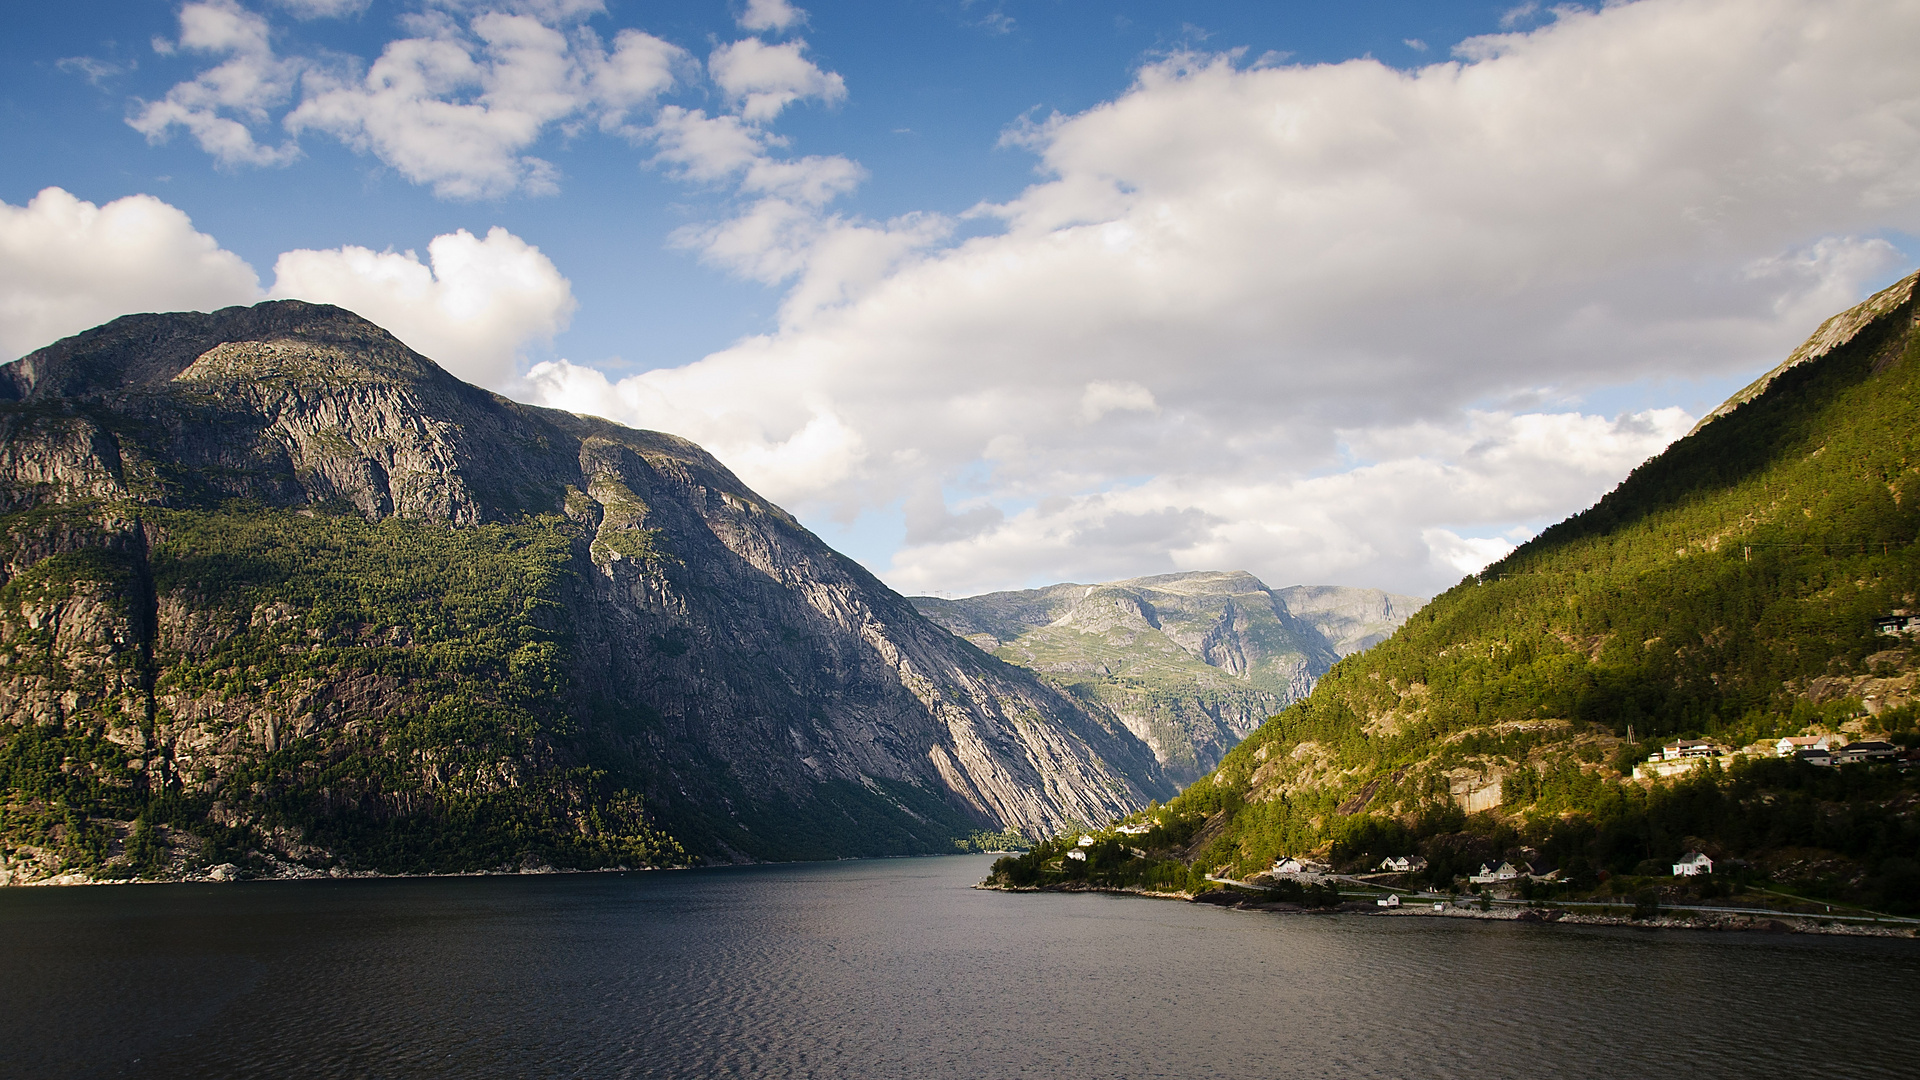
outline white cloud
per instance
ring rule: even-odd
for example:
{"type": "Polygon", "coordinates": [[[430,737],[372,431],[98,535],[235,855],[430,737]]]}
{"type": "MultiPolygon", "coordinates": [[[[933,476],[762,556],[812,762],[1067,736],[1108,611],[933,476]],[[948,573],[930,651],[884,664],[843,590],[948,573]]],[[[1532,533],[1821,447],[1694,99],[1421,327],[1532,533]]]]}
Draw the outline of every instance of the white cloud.
{"type": "MultiPolygon", "coordinates": [[[[559,170],[528,151],[557,126],[593,123],[604,131],[638,135],[629,114],[649,109],[693,61],[683,49],[635,29],[621,29],[609,46],[580,20],[605,10],[598,0],[524,0],[467,11],[463,5],[435,5],[401,20],[415,35],[388,42],[370,66],[348,56],[280,57],[272,50],[268,20],[230,0],[195,0],[180,9],[180,40],[155,39],[154,48],[164,54],[185,51],[222,57],[224,62],[172,88],[161,102],[140,102],[127,122],[157,143],[183,127],[222,165],[283,165],[299,157],[298,137],[311,131],[332,135],[357,151],[371,154],[414,183],[429,185],[443,198],[467,199],[555,192],[559,170]],[[255,133],[277,122],[291,136],[276,146],[259,142],[255,133]]],[[[279,0],[298,18],[340,17],[365,10],[365,0],[279,0]]]]}
{"type": "Polygon", "coordinates": [[[360,15],[366,11],[372,0],[274,0],[277,4],[299,19],[343,18],[360,15]]]}
{"type": "Polygon", "coordinates": [[[129,312],[216,308],[253,302],[259,295],[259,281],[250,265],[197,230],[184,212],[148,195],[134,195],[100,205],[78,199],[63,189],[49,186],[21,208],[0,202],[0,359],[8,360],[129,312]]]}
{"type": "Polygon", "coordinates": [[[1576,413],[1467,413],[1451,424],[1424,423],[1365,433],[1366,449],[1385,455],[1366,464],[1320,475],[1184,472],[1093,492],[1042,498],[1024,510],[963,535],[929,538],[903,550],[887,577],[906,591],[950,590],[961,595],[1031,579],[1091,580],[1178,570],[1248,568],[1277,585],[1305,581],[1385,585],[1425,592],[1444,587],[1512,549],[1513,522],[1553,518],[1590,503],[1636,465],[1688,430],[1695,418],[1671,408],[1607,418],[1576,413]],[[1462,538],[1462,533],[1507,532],[1510,537],[1462,538]]]}
{"type": "Polygon", "coordinates": [[[156,38],[154,48],[165,55],[181,50],[227,57],[221,64],[173,87],[162,101],[143,102],[127,122],[154,143],[166,140],[175,127],[185,128],[221,165],[284,165],[298,156],[298,147],[289,141],[275,148],[255,141],[252,128],[267,121],[270,109],[285,103],[291,96],[301,65],[275,57],[269,41],[267,20],[229,0],[202,0],[182,6],[179,16],[180,36],[177,44],[156,38]]]}
{"type": "Polygon", "coordinates": [[[708,70],[715,83],[738,108],[741,116],[749,122],[770,122],[789,105],[802,100],[817,100],[830,105],[843,101],[847,93],[844,79],[837,73],[825,71],[803,56],[807,43],[797,39],[772,46],[754,37],[719,46],[708,59],[708,70]]]}
{"type": "MultiPolygon", "coordinates": [[[[1904,45],[1920,37],[1920,6],[1852,0],[1644,0],[1586,11],[1560,7],[1540,29],[1463,42],[1452,60],[1407,73],[1366,59],[1333,65],[1237,67],[1229,55],[1180,55],[1147,65],[1119,99],[1009,133],[1039,156],[1046,178],[989,214],[1004,230],[940,248],[941,229],[839,221],[791,198],[763,200],[682,240],[746,277],[793,283],[779,329],[688,366],[591,386],[565,364],[542,369],[540,383],[612,417],[667,428],[706,443],[767,493],[806,514],[849,518],[914,499],[918,538],[884,572],[899,587],[964,589],[1166,568],[1245,566],[1276,582],[1334,578],[1422,591],[1445,586],[1482,538],[1579,508],[1686,424],[1679,414],[1617,419],[1488,409],[1542,390],[1561,399],[1638,380],[1727,376],[1768,368],[1814,325],[1896,268],[1899,253],[1878,234],[1920,231],[1920,75],[1904,45]],[[781,466],[786,448],[823,416],[837,435],[808,442],[810,470],[781,466]],[[873,251],[837,266],[831,240],[863,234],[873,251]],[[978,529],[941,524],[992,506],[999,523],[978,529]],[[930,478],[954,506],[927,504],[930,478]]],[[[744,114],[713,130],[712,146],[677,167],[738,179],[770,152],[744,114]]]]}
{"type": "Polygon", "coordinates": [[[414,252],[376,252],[356,245],[323,251],[295,250],[279,256],[271,295],[340,305],[382,326],[416,351],[432,359],[462,379],[498,390],[515,385],[520,354],[530,344],[547,341],[566,327],[576,306],[570,283],[540,250],[497,226],[481,239],[463,230],[433,238],[424,264],[414,252]]]}
{"type": "Polygon", "coordinates": [[[362,77],[310,73],[305,98],[285,119],[289,131],[321,130],[381,159],[412,182],[431,185],[439,196],[458,199],[498,197],[518,190],[541,195],[557,190],[557,170],[547,161],[525,153],[554,123],[587,111],[596,114],[603,128],[619,128],[629,110],[647,104],[674,83],[673,66],[685,55],[676,47],[633,29],[620,32],[610,53],[584,28],[570,36],[530,15],[487,12],[474,17],[464,30],[444,21],[433,35],[391,41],[362,77]]]}
{"type": "Polygon", "coordinates": [[[783,32],[794,25],[806,21],[806,12],[790,4],[787,0],[748,0],[736,23],[743,29],[756,32],[774,31],[783,32]]]}
{"type": "Polygon", "coordinates": [[[64,57],[55,62],[59,70],[79,73],[95,86],[101,86],[109,80],[137,70],[137,61],[130,59],[123,64],[85,56],[64,57]]]}
{"type": "Polygon", "coordinates": [[[1080,415],[1083,422],[1092,423],[1111,412],[1122,411],[1156,412],[1158,407],[1151,392],[1136,382],[1123,382],[1095,381],[1087,384],[1081,398],[1080,415]]]}

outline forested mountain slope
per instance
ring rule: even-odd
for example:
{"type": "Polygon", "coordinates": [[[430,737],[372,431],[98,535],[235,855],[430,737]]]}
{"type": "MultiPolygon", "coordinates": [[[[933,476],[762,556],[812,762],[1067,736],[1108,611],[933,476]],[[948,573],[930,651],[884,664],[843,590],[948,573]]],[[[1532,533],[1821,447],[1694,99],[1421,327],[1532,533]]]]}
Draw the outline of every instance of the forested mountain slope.
{"type": "Polygon", "coordinates": [[[1419,599],[1368,589],[1299,586],[1274,591],[1248,572],[1180,572],[1093,585],[1065,584],[951,600],[933,597],[911,597],[924,615],[1002,660],[1033,670],[1093,710],[1106,710],[1149,745],[1172,779],[1185,784],[1204,774],[1265,718],[1305,695],[1338,658],[1383,639],[1422,603],[1419,599]]]}
{"type": "Polygon", "coordinates": [[[750,490],[699,448],[675,437],[515,403],[460,382],[371,324],[337,308],[285,301],[216,312],[129,316],[0,367],[0,876],[177,874],[214,859],[265,872],[480,869],[528,862],[579,866],[940,851],[974,830],[1046,831],[1123,814],[1172,791],[1143,743],[1018,669],[978,654],[750,490]]]}
{"type": "Polygon", "coordinates": [[[1335,665],[1308,697],[1265,723],[1158,816],[1181,825],[1182,857],[1196,868],[1256,872],[1281,855],[1317,852],[1350,869],[1419,849],[1432,857],[1434,878],[1450,881],[1472,861],[1526,844],[1541,863],[1584,875],[1644,870],[1698,846],[1764,873],[1904,904],[1902,889],[1920,889],[1920,799],[1914,780],[1887,764],[1822,769],[1793,760],[1761,759],[1660,780],[1631,781],[1626,774],[1666,740],[1691,735],[1736,749],[1811,729],[1914,741],[1915,636],[1877,633],[1875,618],[1920,611],[1920,347],[1911,277],[1828,323],[1794,357],[1600,500],[1426,605],[1387,642],[1335,665]]]}

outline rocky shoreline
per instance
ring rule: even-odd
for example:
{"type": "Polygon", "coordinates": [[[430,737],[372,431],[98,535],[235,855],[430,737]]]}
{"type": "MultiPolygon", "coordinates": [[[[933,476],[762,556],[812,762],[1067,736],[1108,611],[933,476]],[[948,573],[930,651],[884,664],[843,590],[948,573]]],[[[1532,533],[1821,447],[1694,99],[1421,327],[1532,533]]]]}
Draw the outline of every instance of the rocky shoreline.
{"type": "Polygon", "coordinates": [[[1354,915],[1397,918],[1453,918],[1575,926],[1607,926],[1654,930],[1660,929],[1807,934],[1862,937],[1920,938],[1920,926],[1838,922],[1824,917],[1781,912],[1771,917],[1737,913],[1716,913],[1709,909],[1691,909],[1635,919],[1625,915],[1575,912],[1564,908],[1502,907],[1485,911],[1448,904],[1436,912],[1431,902],[1390,908],[1350,901],[1337,908],[1307,908],[1297,904],[1257,902],[1251,899],[1232,899],[1225,889],[1197,894],[1094,886],[1076,883],[1019,887],[982,882],[972,887],[986,891],[1015,892],[1099,893],[1211,904],[1237,911],[1309,915],[1354,915]]]}

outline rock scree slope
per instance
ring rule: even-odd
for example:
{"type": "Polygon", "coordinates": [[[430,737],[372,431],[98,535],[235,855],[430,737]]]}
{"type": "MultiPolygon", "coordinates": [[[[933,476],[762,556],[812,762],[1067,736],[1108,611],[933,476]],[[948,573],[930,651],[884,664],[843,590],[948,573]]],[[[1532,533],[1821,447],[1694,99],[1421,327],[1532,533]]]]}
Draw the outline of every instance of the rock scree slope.
{"type": "Polygon", "coordinates": [[[127,316],[0,366],[0,875],[9,881],[188,874],[216,859],[247,873],[426,871],[876,855],[951,850],[954,837],[1006,828],[1039,836],[1075,821],[1103,821],[1174,793],[1150,750],[1119,723],[955,639],[685,439],[518,403],[461,382],[369,322],[339,308],[277,300],[242,309],[127,316]]]}

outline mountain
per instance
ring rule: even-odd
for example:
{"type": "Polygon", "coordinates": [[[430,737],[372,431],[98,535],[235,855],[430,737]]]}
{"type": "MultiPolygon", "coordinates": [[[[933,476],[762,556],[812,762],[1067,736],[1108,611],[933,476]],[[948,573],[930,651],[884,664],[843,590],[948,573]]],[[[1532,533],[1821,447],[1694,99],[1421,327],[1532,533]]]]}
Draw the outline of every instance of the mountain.
{"type": "Polygon", "coordinates": [[[1264,719],[1305,694],[1340,657],[1380,641],[1419,607],[1420,600],[1369,589],[1299,586],[1275,591],[1247,572],[1180,572],[1093,585],[1066,584],[952,600],[933,597],[910,598],[925,616],[1000,659],[1036,672],[1091,709],[1111,714],[1150,746],[1170,777],[1185,784],[1204,774],[1264,719]]]}
{"type": "Polygon", "coordinates": [[[954,837],[1005,828],[1035,834],[1124,814],[1174,791],[1147,748],[1112,719],[1091,714],[1026,672],[968,648],[686,440],[514,402],[461,382],[372,324],[338,308],[283,301],[213,312],[126,316],[0,367],[0,874],[17,881],[54,875],[180,874],[213,860],[264,873],[462,870],[544,863],[581,866],[951,851],[954,837]]]}
{"type": "Polygon", "coordinates": [[[1426,854],[1434,881],[1449,886],[1478,860],[1519,853],[1585,889],[1655,883],[1686,850],[1706,851],[1746,882],[1912,910],[1920,906],[1920,775],[1869,763],[1827,769],[1772,755],[1779,737],[1817,731],[1911,747],[1920,742],[1920,641],[1887,621],[1920,613],[1920,339],[1912,276],[1824,324],[1806,345],[1603,498],[1427,604],[1383,644],[1339,662],[1307,697],[1265,723],[1160,814],[1158,874],[1172,881],[1187,869],[1255,873],[1279,856],[1315,854],[1347,869],[1370,868],[1386,855],[1426,854]],[[1633,768],[1681,737],[1749,753],[1667,778],[1631,779],[1633,768]]]}

